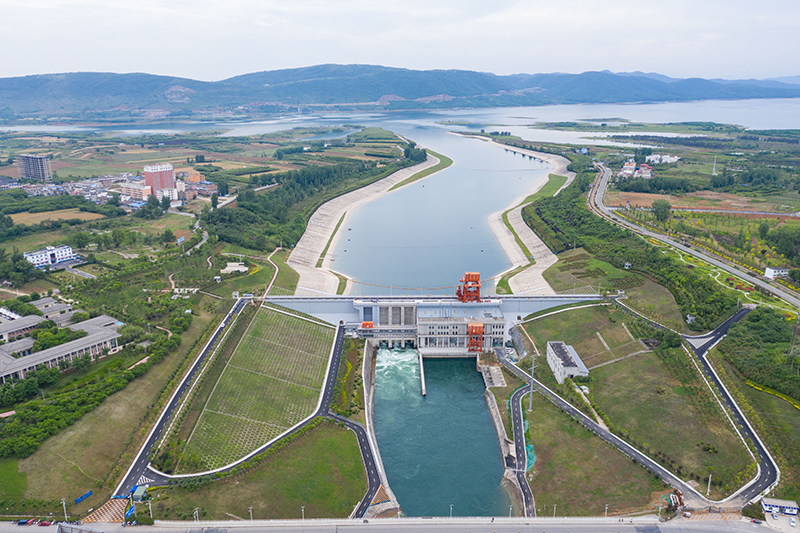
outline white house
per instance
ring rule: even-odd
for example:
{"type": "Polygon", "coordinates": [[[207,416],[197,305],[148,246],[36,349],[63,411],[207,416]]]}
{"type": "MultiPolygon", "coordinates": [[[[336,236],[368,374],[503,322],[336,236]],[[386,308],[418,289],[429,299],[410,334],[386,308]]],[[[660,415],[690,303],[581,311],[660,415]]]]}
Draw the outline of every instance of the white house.
{"type": "Polygon", "coordinates": [[[31,252],[26,252],[23,254],[25,258],[36,267],[43,267],[46,265],[54,265],[62,262],[71,260],[76,258],[71,247],[67,245],[62,245],[58,246],[48,246],[44,249],[31,252]]]}
{"type": "Polygon", "coordinates": [[[765,278],[774,279],[778,277],[789,276],[789,269],[782,267],[766,267],[764,274],[765,278]]]}

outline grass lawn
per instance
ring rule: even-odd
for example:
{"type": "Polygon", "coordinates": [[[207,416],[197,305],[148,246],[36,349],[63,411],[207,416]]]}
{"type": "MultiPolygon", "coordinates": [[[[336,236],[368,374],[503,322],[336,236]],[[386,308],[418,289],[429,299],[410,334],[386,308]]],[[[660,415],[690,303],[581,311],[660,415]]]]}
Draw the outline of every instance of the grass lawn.
{"type": "MultiPolygon", "coordinates": [[[[532,443],[536,459],[527,476],[536,501],[537,512],[542,516],[552,516],[554,504],[558,516],[603,516],[605,503],[609,505],[609,515],[654,509],[651,505],[667,487],[641,467],[581,426],[540,395],[534,394],[532,411],[527,413],[532,443]]],[[[528,397],[524,399],[527,408],[528,397]]]]}
{"type": "Polygon", "coordinates": [[[231,520],[233,516],[249,519],[248,507],[253,506],[253,519],[300,519],[301,506],[305,506],[305,518],[346,518],[363,496],[367,487],[364,469],[355,436],[349,430],[324,422],[318,428],[303,437],[253,470],[225,481],[217,481],[208,486],[190,492],[176,488],[157,490],[152,507],[155,519],[173,520],[181,518],[189,521],[195,506],[205,512],[202,519],[213,520],[231,520]]]}
{"type": "Polygon", "coordinates": [[[37,224],[45,220],[55,220],[62,219],[67,220],[71,219],[92,220],[104,218],[104,215],[97,213],[83,212],[76,208],[67,209],[33,213],[25,212],[17,213],[10,215],[15,224],[21,224],[30,225],[37,224]]]}
{"type": "Polygon", "coordinates": [[[644,349],[639,342],[632,340],[622,323],[632,320],[631,316],[609,306],[595,306],[570,310],[553,315],[533,320],[523,326],[536,343],[540,353],[544,356],[546,352],[546,342],[551,341],[562,341],[574,347],[586,366],[590,368],[598,364],[644,349]]]}
{"type": "MultiPolygon", "coordinates": [[[[751,459],[743,444],[716,403],[710,403],[705,414],[700,411],[695,400],[707,389],[688,360],[684,361],[694,374],[693,379],[679,380],[654,353],[645,353],[593,370],[591,388],[596,403],[608,416],[617,429],[626,431],[651,458],[658,453],[668,456],[666,467],[688,481],[691,471],[704,478],[711,468],[712,478],[731,483],[729,490],[733,488],[733,479],[750,465],[751,459]],[[705,451],[706,445],[717,451],[705,451]],[[677,472],[680,465],[683,473],[677,472]]],[[[712,496],[722,496],[726,491],[712,484],[712,496]]],[[[683,350],[676,348],[677,355],[684,354],[683,350]]]]}
{"type": "MultiPolygon", "coordinates": [[[[257,270],[252,269],[248,274],[227,275],[221,283],[212,285],[209,289],[209,292],[216,294],[225,298],[230,298],[233,291],[237,291],[241,294],[248,293],[253,293],[259,295],[263,294],[266,285],[268,285],[272,278],[275,270],[269,262],[253,261],[256,266],[257,270]]],[[[231,260],[236,258],[228,256],[231,260]]]]}
{"type": "Polygon", "coordinates": [[[119,480],[136,451],[130,445],[133,439],[140,439],[142,418],[149,412],[148,406],[155,402],[175,369],[179,366],[195,338],[199,337],[216,314],[208,311],[201,302],[189,330],[183,334],[184,341],[176,352],[172,353],[160,363],[150,368],[147,373],[128,384],[126,388],[110,396],[95,409],[67,428],[45,442],[35,454],[19,461],[19,471],[27,475],[28,483],[26,498],[55,499],[66,498],[69,514],[85,513],[91,507],[99,507],[119,480]],[[70,501],[92,489],[96,494],[76,506],[70,501]]]}
{"type": "Polygon", "coordinates": [[[540,190],[526,198],[520,205],[527,204],[540,199],[552,196],[556,193],[556,191],[566,183],[568,177],[551,174],[548,177],[548,181],[540,190]]]}
{"type": "Polygon", "coordinates": [[[317,402],[335,332],[334,328],[316,324],[263,307],[257,313],[235,350],[211,394],[187,443],[184,454],[190,458],[184,470],[217,468],[232,462],[276,437],[311,414],[317,402]]]}
{"type": "Polygon", "coordinates": [[[279,272],[272,289],[271,294],[281,295],[284,294],[294,294],[299,280],[299,274],[286,263],[292,250],[283,249],[272,255],[272,261],[278,266],[279,272]]]}
{"type": "Polygon", "coordinates": [[[391,191],[424,178],[448,167],[453,164],[453,160],[443,155],[426,148],[428,153],[438,158],[440,162],[432,167],[418,172],[389,189],[391,191]]]}

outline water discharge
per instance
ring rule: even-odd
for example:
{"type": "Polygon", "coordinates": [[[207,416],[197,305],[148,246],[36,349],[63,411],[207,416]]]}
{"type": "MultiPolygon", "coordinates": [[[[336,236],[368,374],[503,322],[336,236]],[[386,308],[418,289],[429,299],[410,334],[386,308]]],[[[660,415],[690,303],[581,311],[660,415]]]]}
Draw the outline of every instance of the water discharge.
{"type": "Polygon", "coordinates": [[[503,467],[495,433],[483,395],[485,388],[480,373],[476,372],[475,359],[425,359],[427,397],[421,397],[417,351],[379,350],[377,356],[375,386],[375,432],[389,483],[406,516],[447,516],[453,503],[453,516],[502,516],[508,513],[510,499],[501,485],[503,467]]]}

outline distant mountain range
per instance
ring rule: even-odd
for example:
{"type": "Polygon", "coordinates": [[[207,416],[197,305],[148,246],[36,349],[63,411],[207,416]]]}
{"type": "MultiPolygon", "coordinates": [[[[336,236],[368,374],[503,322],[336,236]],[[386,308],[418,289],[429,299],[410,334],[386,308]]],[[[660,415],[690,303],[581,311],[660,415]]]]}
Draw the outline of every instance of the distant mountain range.
{"type": "Polygon", "coordinates": [[[236,116],[278,112],[290,109],[333,109],[354,110],[516,106],[557,104],[681,101],[711,99],[800,98],[800,76],[763,80],[677,79],[654,73],[633,72],[615,73],[607,71],[576,74],[521,74],[502,76],[474,71],[452,70],[420,71],[379,66],[328,64],[302,68],[258,72],[213,82],[146,74],[84,73],[47,74],[0,79],[0,120],[11,122],[29,117],[110,120],[217,116],[236,116]]]}

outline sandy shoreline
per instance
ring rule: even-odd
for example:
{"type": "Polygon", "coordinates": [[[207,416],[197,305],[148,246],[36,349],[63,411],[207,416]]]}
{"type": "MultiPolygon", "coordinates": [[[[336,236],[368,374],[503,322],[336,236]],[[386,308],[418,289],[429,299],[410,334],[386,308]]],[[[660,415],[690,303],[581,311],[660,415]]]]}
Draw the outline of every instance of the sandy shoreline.
{"type": "MultiPolygon", "coordinates": [[[[302,295],[337,294],[339,279],[331,268],[331,255],[343,231],[350,213],[357,207],[386,195],[392,187],[419,172],[439,164],[440,160],[429,153],[426,161],[400,170],[376,182],[328,201],[317,209],[309,220],[306,230],[292,252],[287,263],[299,273],[300,277],[295,294],[302,295]],[[330,238],[331,242],[320,269],[316,267],[318,261],[330,238]],[[341,219],[342,223],[332,240],[331,235],[341,219]]],[[[351,283],[348,279],[345,295],[351,288],[351,283]]]]}

